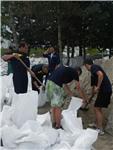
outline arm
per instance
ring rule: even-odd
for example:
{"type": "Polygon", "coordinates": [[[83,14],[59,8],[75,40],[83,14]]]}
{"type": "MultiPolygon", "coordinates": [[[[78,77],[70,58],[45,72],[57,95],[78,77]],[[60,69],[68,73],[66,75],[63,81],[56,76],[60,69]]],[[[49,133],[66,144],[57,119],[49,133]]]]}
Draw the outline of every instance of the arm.
{"type": "Polygon", "coordinates": [[[69,96],[73,96],[73,94],[68,85],[66,84],[64,84],[64,87],[63,87],[65,91],[69,96]]]}
{"type": "Polygon", "coordinates": [[[36,81],[33,81],[33,83],[38,90],[39,88],[39,87],[36,81]]]}
{"type": "Polygon", "coordinates": [[[100,88],[104,75],[103,74],[101,71],[98,71],[97,74],[98,78],[98,82],[96,88],[95,86],[94,92],[97,93],[100,88]]]}
{"type": "Polygon", "coordinates": [[[10,55],[6,55],[2,56],[2,58],[4,61],[8,61],[13,58],[14,58],[14,55],[12,54],[8,54],[10,55]]]}
{"type": "Polygon", "coordinates": [[[48,57],[49,51],[49,49],[47,49],[43,54],[44,57],[48,57]]]}
{"type": "Polygon", "coordinates": [[[5,61],[8,61],[12,59],[13,58],[20,59],[18,58],[22,56],[22,54],[14,53],[11,54],[7,54],[3,56],[2,55],[2,59],[5,61]]]}
{"type": "Polygon", "coordinates": [[[98,78],[98,80],[97,87],[100,88],[103,78],[104,74],[103,76],[103,73],[100,71],[97,72],[98,78]]]}
{"type": "Polygon", "coordinates": [[[80,86],[80,84],[78,80],[76,83],[76,86],[80,96],[83,100],[84,101],[86,102],[88,99],[84,92],[80,86]]]}

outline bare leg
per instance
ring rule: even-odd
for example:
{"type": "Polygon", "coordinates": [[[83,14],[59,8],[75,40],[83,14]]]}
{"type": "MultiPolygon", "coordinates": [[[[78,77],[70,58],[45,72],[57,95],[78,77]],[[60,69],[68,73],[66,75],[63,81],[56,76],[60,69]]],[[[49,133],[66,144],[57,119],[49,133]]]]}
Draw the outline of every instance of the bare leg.
{"type": "Polygon", "coordinates": [[[103,127],[102,128],[103,124],[103,115],[102,108],[98,107],[94,107],[94,108],[96,119],[97,128],[98,128],[102,129],[103,127]]]}
{"type": "MultiPolygon", "coordinates": [[[[51,108],[51,117],[52,123],[55,124],[55,108],[53,108],[55,107],[51,108]]],[[[53,126],[54,126],[55,125],[53,125],[53,126]]]]}
{"type": "Polygon", "coordinates": [[[61,124],[60,126],[61,120],[61,108],[60,107],[56,107],[55,110],[55,117],[56,127],[59,128],[60,128],[61,124]]]}

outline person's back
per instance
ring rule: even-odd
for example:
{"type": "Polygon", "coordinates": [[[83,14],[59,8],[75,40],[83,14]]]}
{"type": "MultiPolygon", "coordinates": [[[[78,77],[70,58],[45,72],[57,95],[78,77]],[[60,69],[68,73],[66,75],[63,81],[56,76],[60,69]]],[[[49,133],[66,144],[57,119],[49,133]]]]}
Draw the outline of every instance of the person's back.
{"type": "Polygon", "coordinates": [[[49,80],[53,81],[55,83],[61,87],[62,87],[63,84],[66,84],[70,82],[75,79],[75,80],[79,81],[79,77],[77,73],[73,68],[61,65],[61,66],[58,67],[52,74],[49,78],[49,80]]]}
{"type": "Polygon", "coordinates": [[[107,92],[111,92],[112,90],[112,86],[108,77],[105,72],[102,68],[103,67],[98,66],[100,65],[93,64],[91,67],[91,71],[92,77],[95,81],[95,86],[97,86],[98,80],[98,78],[97,71],[101,71],[103,74],[103,78],[100,88],[100,90],[106,93],[107,92]]]}
{"type": "MultiPolygon", "coordinates": [[[[44,75],[47,75],[48,73],[48,65],[44,64],[39,64],[32,66],[31,70],[32,70],[40,82],[43,83],[43,79],[44,75]]],[[[36,91],[38,91],[38,94],[40,90],[39,89],[41,85],[33,76],[32,78],[32,89],[36,91]]]]}

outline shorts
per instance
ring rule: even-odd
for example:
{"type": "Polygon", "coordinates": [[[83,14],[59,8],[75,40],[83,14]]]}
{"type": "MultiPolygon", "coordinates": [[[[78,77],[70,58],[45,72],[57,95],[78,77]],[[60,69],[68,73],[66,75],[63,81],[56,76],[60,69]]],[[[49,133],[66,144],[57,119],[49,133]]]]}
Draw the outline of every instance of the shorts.
{"type": "Polygon", "coordinates": [[[96,107],[102,107],[107,108],[110,103],[110,99],[111,99],[112,92],[107,92],[99,91],[98,96],[97,94],[97,98],[94,105],[96,107]]]}
{"type": "Polygon", "coordinates": [[[53,82],[49,80],[48,79],[46,86],[46,93],[48,100],[51,104],[51,107],[62,107],[63,103],[64,105],[64,99],[65,101],[66,95],[64,89],[53,82]]]}
{"type": "Polygon", "coordinates": [[[28,78],[29,77],[25,76],[26,77],[22,76],[17,77],[19,76],[13,76],[13,81],[14,89],[15,93],[19,94],[22,93],[27,93],[28,85],[28,78]]]}

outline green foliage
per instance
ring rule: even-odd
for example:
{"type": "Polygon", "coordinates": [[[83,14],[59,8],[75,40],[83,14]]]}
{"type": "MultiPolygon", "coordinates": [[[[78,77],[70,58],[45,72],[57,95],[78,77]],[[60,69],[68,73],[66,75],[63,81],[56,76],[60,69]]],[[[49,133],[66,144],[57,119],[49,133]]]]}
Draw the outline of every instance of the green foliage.
{"type": "Polygon", "coordinates": [[[30,51],[30,56],[39,57],[40,57],[44,54],[42,53],[46,50],[43,48],[31,48],[30,51]]]}
{"type": "Polygon", "coordinates": [[[3,56],[5,52],[5,49],[1,48],[0,51],[1,52],[1,56],[3,56]]]}
{"type": "Polygon", "coordinates": [[[98,54],[99,54],[99,52],[97,48],[88,48],[86,51],[86,53],[92,55],[90,56],[94,56],[98,54]]]}
{"type": "MultiPolygon", "coordinates": [[[[67,45],[72,48],[73,45],[81,47],[81,51],[86,47],[100,47],[104,49],[113,47],[113,2],[111,1],[102,2],[98,1],[43,1],[1,1],[1,35],[7,39],[16,39],[16,35],[19,43],[20,39],[25,39],[28,43],[34,47],[37,45],[48,44],[50,41],[54,45],[58,44],[58,24],[60,24],[61,29],[60,33],[63,46],[67,45]],[[10,33],[6,30],[6,26],[10,27],[11,31],[14,28],[16,32],[10,33]],[[11,22],[12,19],[12,24],[11,22]]],[[[33,50],[37,55],[37,56],[41,54],[41,50],[33,50]]],[[[97,53],[93,50],[91,50],[91,53],[97,53]]]]}

